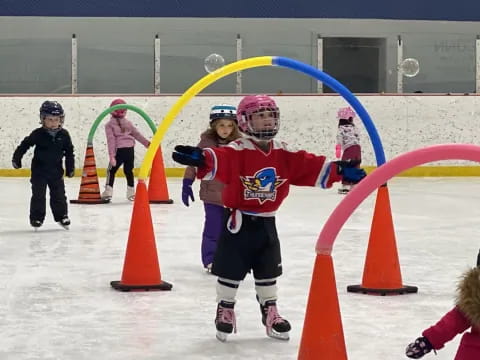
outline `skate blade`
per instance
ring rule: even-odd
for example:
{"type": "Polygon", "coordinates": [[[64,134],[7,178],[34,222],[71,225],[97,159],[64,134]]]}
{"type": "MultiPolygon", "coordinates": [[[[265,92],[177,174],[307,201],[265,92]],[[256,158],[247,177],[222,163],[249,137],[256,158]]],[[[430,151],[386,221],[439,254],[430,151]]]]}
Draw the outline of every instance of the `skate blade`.
{"type": "Polygon", "coordinates": [[[216,337],[217,339],[222,342],[226,342],[227,338],[229,334],[224,332],[218,331],[217,330],[216,337]]]}
{"type": "Polygon", "coordinates": [[[279,340],[288,341],[289,339],[289,332],[283,332],[281,333],[276,331],[272,329],[273,330],[267,331],[267,335],[272,338],[279,340]]]}
{"type": "Polygon", "coordinates": [[[66,230],[69,230],[69,225],[63,225],[59,223],[60,226],[66,230]]]}

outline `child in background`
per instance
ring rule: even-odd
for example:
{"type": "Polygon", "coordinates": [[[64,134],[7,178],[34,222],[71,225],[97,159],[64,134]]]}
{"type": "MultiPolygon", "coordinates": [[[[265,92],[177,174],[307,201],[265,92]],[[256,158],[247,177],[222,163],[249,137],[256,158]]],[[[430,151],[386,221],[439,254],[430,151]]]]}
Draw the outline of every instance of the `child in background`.
{"type": "MultiPolygon", "coordinates": [[[[217,241],[221,233],[224,210],[222,199],[223,184],[216,180],[202,180],[200,186],[200,199],[204,202],[205,216],[204,228],[202,236],[201,251],[202,263],[207,272],[211,272],[213,257],[216,249],[217,241]]],[[[238,129],[236,114],[236,107],[228,105],[218,105],[211,108],[210,115],[210,125],[209,129],[202,133],[200,142],[197,146],[200,148],[213,148],[224,146],[230,142],[237,139],[241,136],[238,129]]],[[[192,185],[196,176],[196,168],[189,165],[186,169],[183,181],[182,192],[182,200],[185,205],[189,207],[189,199],[194,201],[192,185]]]]}
{"type": "Polygon", "coordinates": [[[256,294],[260,307],[262,322],[266,329],[267,335],[275,338],[288,340],[291,326],[288,321],[279,315],[277,308],[277,279],[282,273],[282,266],[280,246],[275,223],[275,212],[289,193],[289,185],[331,187],[334,182],[344,179],[354,183],[359,181],[366,175],[362,169],[353,168],[347,161],[327,162],[324,156],[319,156],[302,151],[291,151],[284,142],[274,139],[279,129],[279,110],[274,100],[265,95],[244,96],[237,109],[237,117],[239,128],[247,136],[238,139],[223,147],[201,149],[196,147],[178,145],[174,148],[173,159],[182,164],[197,167],[197,177],[204,180],[216,179],[224,184],[222,198],[225,209],[223,228],[218,242],[213,264],[212,273],[218,276],[216,291],[217,295],[217,308],[215,321],[218,340],[225,341],[228,335],[237,330],[234,309],[238,287],[248,272],[253,271],[256,294]]]}
{"type": "Polygon", "coordinates": [[[35,147],[31,167],[31,183],[32,195],[30,205],[30,225],[36,229],[43,225],[46,214],[46,187],[50,189],[50,205],[55,221],[67,230],[71,222],[68,216],[68,207],[65,192],[63,161],[65,156],[66,175],[70,178],[74,176],[74,148],[68,131],[63,128],[65,114],[61,105],[55,101],[44,101],[40,109],[40,123],[42,127],[36,129],[20,143],[13,155],[12,164],[15,169],[22,168],[21,159],[30,147],[35,147]]]}
{"type": "MultiPolygon", "coordinates": [[[[105,191],[101,195],[102,199],[107,200],[111,200],[113,193],[113,188],[116,172],[123,164],[123,169],[127,182],[127,191],[126,196],[128,200],[133,201],[135,197],[134,178],[133,172],[134,164],[134,151],[135,141],[138,141],[148,148],[150,143],[125,116],[128,111],[125,109],[119,109],[111,112],[111,118],[105,126],[109,157],[109,163],[107,171],[107,175],[105,191]]],[[[109,107],[120,104],[127,104],[123,99],[115,99],[109,107]]]]}
{"type": "MultiPolygon", "coordinates": [[[[339,121],[338,126],[336,152],[337,159],[341,155],[341,160],[346,161],[356,161],[359,167],[361,160],[361,147],[359,141],[359,133],[353,121],[356,115],[354,111],[349,107],[338,109],[337,116],[339,121]]],[[[342,182],[342,186],[338,191],[339,194],[346,194],[353,188],[354,184],[344,180],[342,182]]]]}
{"type": "Polygon", "coordinates": [[[422,337],[417,338],[414,342],[408,345],[406,349],[406,356],[410,358],[419,359],[432,350],[438,350],[444,347],[445,343],[453,339],[456,335],[462,333],[471,327],[470,331],[463,335],[454,360],[476,360],[480,359],[480,253],[477,259],[477,266],[465,272],[457,287],[457,291],[456,306],[446,314],[435,324],[422,332],[422,337]]]}

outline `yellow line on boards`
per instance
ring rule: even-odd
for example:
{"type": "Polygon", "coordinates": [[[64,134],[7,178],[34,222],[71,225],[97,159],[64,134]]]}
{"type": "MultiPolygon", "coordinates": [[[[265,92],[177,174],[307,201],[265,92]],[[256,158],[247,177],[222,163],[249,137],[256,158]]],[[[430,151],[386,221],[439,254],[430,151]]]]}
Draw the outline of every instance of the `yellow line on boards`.
{"type": "MultiPolygon", "coordinates": [[[[405,171],[399,174],[400,177],[457,177],[480,176],[480,166],[420,166],[405,171]]],[[[13,169],[0,169],[0,177],[29,177],[31,173],[30,169],[21,169],[17,170],[13,169]]],[[[183,177],[185,168],[166,168],[165,171],[167,177],[183,177]]],[[[106,177],[106,168],[97,168],[97,175],[100,177],[106,177]]],[[[364,168],[368,174],[376,168],[373,166],[365,166],[364,168]]],[[[77,168],[75,176],[82,176],[82,170],[77,168]]],[[[138,176],[139,169],[137,167],[134,171],[135,176],[138,176]]],[[[120,177],[124,177],[123,173],[119,171],[116,176],[120,177]]]]}

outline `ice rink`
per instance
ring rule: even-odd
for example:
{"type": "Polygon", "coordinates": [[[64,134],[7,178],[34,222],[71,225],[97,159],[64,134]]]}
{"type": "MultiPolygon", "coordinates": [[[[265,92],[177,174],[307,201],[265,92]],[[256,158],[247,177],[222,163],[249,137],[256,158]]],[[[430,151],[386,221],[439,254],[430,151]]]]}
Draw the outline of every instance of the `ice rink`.
{"type": "MultiPolygon", "coordinates": [[[[181,179],[168,179],[170,197],[176,202],[172,205],[150,205],[163,280],[173,283],[172,292],[147,292],[125,293],[112,290],[109,281],[120,280],[132,211],[132,203],[125,199],[125,178],[117,178],[112,203],[103,205],[69,205],[72,226],[68,232],[54,223],[49,208],[44,226],[35,233],[28,223],[30,189],[29,178],[0,178],[2,193],[0,214],[0,360],[61,360],[258,359],[296,359],[301,337],[307,299],[315,257],[314,246],[324,223],[342,197],[333,190],[291,187],[290,195],[277,214],[277,224],[282,245],[284,274],[279,280],[279,311],[292,324],[291,341],[283,342],[266,337],[250,276],[241,284],[236,307],[238,333],[221,344],[215,337],[215,277],[204,273],[200,259],[200,244],[203,221],[203,206],[199,199],[187,209],[180,201],[181,179]]],[[[456,281],[463,271],[474,264],[480,245],[480,178],[398,178],[389,183],[390,197],[402,274],[404,284],[419,286],[419,294],[388,297],[369,296],[347,293],[346,286],[361,283],[374,202],[373,194],[357,209],[342,230],[334,245],[333,255],[348,358],[352,360],[386,360],[406,359],[404,348],[453,306],[456,281]]],[[[453,360],[460,337],[458,336],[436,355],[428,354],[423,359],[453,360]]],[[[77,199],[80,179],[66,179],[68,199],[77,199]]]]}

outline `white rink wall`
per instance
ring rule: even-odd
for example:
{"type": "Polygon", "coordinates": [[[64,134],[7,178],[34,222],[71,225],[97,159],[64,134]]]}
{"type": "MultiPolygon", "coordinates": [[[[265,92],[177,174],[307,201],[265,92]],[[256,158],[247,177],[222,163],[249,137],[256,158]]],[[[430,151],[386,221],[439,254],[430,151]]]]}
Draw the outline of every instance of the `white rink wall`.
{"type": "MultiPolygon", "coordinates": [[[[435,144],[450,143],[469,143],[480,144],[480,97],[473,95],[367,95],[358,97],[369,113],[382,140],[387,160],[407,151],[435,144]]],[[[8,96],[0,97],[3,118],[0,125],[0,169],[11,169],[11,160],[14,149],[38,124],[39,107],[44,100],[55,100],[61,103],[66,113],[65,127],[70,133],[75,147],[76,167],[82,168],[89,130],[97,117],[117,96],[49,96],[8,96]]],[[[279,106],[281,115],[281,129],[278,137],[296,148],[333,157],[337,122],[336,113],[338,108],[348,105],[343,98],[335,95],[313,95],[297,96],[281,95],[273,97],[279,106]]],[[[187,103],[166,134],[162,142],[162,148],[166,168],[178,167],[171,159],[170,154],[176,144],[196,144],[202,131],[208,127],[208,114],[211,106],[220,103],[238,104],[242,96],[197,96],[187,103]]],[[[127,103],[138,107],[145,111],[157,126],[180,96],[123,96],[127,103]]],[[[94,149],[98,168],[106,168],[108,159],[104,127],[108,117],[99,126],[94,138],[94,149]]],[[[363,165],[368,166],[376,165],[373,149],[365,128],[358,119],[357,124],[362,134],[363,165]]],[[[132,111],[127,116],[148,139],[153,136],[146,122],[132,111]]],[[[136,144],[136,167],[140,166],[145,150],[141,144],[136,144]]],[[[433,165],[472,165],[465,161],[454,160],[440,162],[433,165]]],[[[34,151],[29,151],[23,158],[23,167],[28,168],[34,151]]]]}

